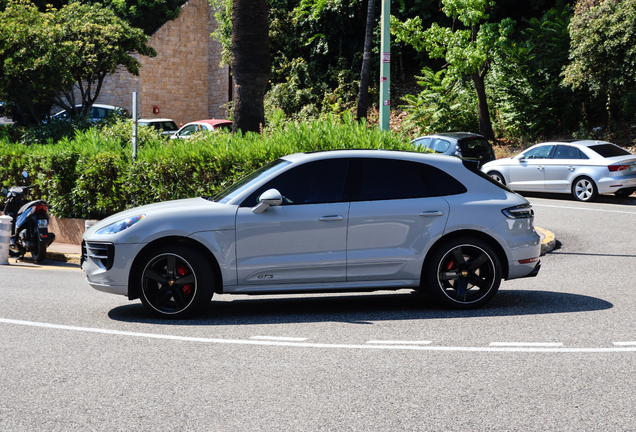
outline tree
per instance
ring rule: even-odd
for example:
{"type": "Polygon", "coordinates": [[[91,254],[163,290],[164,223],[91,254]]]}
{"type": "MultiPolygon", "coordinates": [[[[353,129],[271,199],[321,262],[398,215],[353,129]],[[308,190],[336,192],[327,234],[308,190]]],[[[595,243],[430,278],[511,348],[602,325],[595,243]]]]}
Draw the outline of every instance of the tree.
{"type": "Polygon", "coordinates": [[[93,5],[74,3],[64,6],[60,10],[52,9],[40,13],[31,2],[10,2],[0,18],[0,95],[16,106],[25,117],[25,123],[33,124],[42,120],[48,111],[42,111],[43,106],[49,108],[54,103],[67,110],[72,117],[87,118],[93,104],[97,99],[105,76],[122,68],[134,75],[139,75],[140,61],[131,54],[154,56],[156,50],[146,45],[148,38],[141,29],[133,28],[107,8],[97,4],[93,5]],[[78,110],[75,105],[82,105],[78,110]]]}
{"type": "Polygon", "coordinates": [[[361,72],[359,95],[358,95],[357,118],[358,120],[367,117],[368,105],[368,93],[370,72],[372,51],[372,42],[375,13],[375,0],[368,0],[368,6],[366,26],[365,36],[364,53],[361,72]]]}
{"type": "Polygon", "coordinates": [[[233,78],[235,83],[234,90],[233,132],[259,132],[264,126],[265,121],[264,110],[264,98],[268,83],[271,69],[269,38],[268,0],[233,0],[232,9],[232,53],[231,66],[233,78]]]}
{"type": "Polygon", "coordinates": [[[588,1],[578,5],[569,27],[571,40],[570,47],[570,62],[564,70],[564,84],[576,89],[589,89],[593,95],[605,94],[607,98],[608,115],[612,96],[624,97],[632,93],[636,85],[636,11],[636,0],[605,0],[598,4],[588,1]]]}
{"type": "Polygon", "coordinates": [[[444,13],[453,20],[453,27],[441,27],[434,22],[429,29],[424,31],[420,17],[409,19],[402,23],[392,19],[392,28],[397,40],[409,43],[419,50],[426,50],[431,58],[444,58],[447,62],[445,80],[457,80],[466,75],[471,76],[478,99],[478,114],[481,134],[488,140],[495,140],[490,118],[484,80],[489,70],[497,49],[505,42],[513,30],[514,21],[507,18],[498,23],[489,23],[488,9],[495,5],[493,0],[442,0],[444,13]]]}

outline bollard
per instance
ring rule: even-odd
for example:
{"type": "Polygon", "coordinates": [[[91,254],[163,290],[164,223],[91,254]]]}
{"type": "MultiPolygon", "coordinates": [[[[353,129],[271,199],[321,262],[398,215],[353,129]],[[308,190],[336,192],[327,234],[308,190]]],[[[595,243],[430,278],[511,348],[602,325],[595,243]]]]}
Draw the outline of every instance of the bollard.
{"type": "Polygon", "coordinates": [[[87,231],[94,225],[99,221],[96,220],[86,220],[85,223],[85,231],[87,231]]]}
{"type": "Polygon", "coordinates": [[[9,249],[10,240],[11,236],[12,218],[11,216],[5,216],[0,216],[0,265],[8,265],[9,249]]]}

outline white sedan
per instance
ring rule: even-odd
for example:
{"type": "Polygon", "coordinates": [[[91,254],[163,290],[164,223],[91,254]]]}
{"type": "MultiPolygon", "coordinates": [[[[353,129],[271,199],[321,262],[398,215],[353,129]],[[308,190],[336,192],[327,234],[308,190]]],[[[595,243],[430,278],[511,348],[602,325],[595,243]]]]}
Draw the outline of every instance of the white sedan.
{"type": "Polygon", "coordinates": [[[99,290],[140,299],[148,311],[160,317],[186,317],[208,305],[213,294],[278,294],[411,289],[431,291],[445,306],[461,310],[485,305],[496,293],[502,280],[534,276],[539,272],[540,239],[533,226],[533,211],[528,201],[479,171],[475,162],[418,153],[375,150],[348,150],[288,155],[272,162],[215,196],[164,202],[135,208],[114,215],[96,224],[84,234],[82,265],[90,285],[99,290]]]}
{"type": "Polygon", "coordinates": [[[232,126],[232,122],[228,120],[210,119],[205,119],[191,122],[181,127],[175,134],[171,135],[171,139],[186,139],[199,132],[208,132],[220,129],[226,129],[231,130],[232,126]]]}
{"type": "Polygon", "coordinates": [[[542,143],[531,147],[515,157],[501,159],[484,164],[480,169],[503,184],[516,191],[552,192],[557,193],[571,193],[578,201],[591,201],[599,194],[614,194],[618,196],[627,196],[636,191],[636,156],[624,149],[610,142],[587,140],[567,140],[542,143]]]}

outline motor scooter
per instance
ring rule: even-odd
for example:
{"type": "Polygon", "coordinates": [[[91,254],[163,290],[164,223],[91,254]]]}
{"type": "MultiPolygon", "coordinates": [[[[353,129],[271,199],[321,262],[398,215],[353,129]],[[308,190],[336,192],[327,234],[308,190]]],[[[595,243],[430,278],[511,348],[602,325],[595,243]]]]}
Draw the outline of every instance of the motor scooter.
{"type": "MultiPolygon", "coordinates": [[[[9,248],[9,256],[22,258],[29,251],[34,261],[39,262],[43,261],[46,256],[46,249],[55,240],[55,234],[48,232],[49,220],[48,204],[43,200],[38,200],[26,202],[26,196],[32,186],[22,185],[24,186],[13,186],[9,190],[2,188],[2,194],[8,196],[3,213],[13,218],[9,248]]],[[[25,184],[28,177],[27,171],[22,172],[25,184]]]]}

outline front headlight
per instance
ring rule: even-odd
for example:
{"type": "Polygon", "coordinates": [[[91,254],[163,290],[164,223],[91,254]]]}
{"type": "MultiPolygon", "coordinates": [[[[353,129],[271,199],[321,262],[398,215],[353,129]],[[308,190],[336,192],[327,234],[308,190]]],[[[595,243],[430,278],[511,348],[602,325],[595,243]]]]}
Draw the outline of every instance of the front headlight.
{"type": "Polygon", "coordinates": [[[524,204],[508,208],[502,210],[502,213],[507,217],[513,219],[533,218],[534,213],[530,204],[524,204]]]}
{"type": "Polygon", "coordinates": [[[96,232],[97,235],[114,234],[118,233],[132,226],[144,218],[145,218],[145,214],[142,214],[134,216],[112,223],[96,232]]]}

